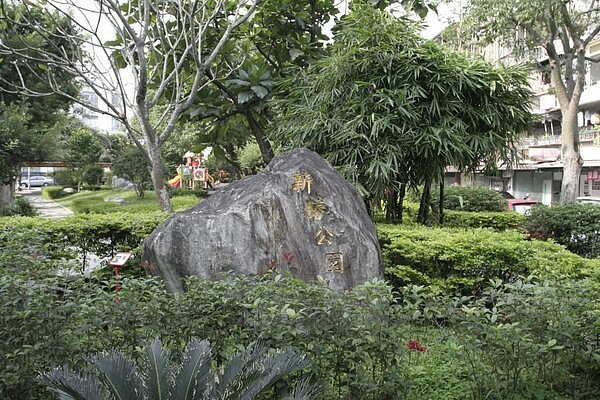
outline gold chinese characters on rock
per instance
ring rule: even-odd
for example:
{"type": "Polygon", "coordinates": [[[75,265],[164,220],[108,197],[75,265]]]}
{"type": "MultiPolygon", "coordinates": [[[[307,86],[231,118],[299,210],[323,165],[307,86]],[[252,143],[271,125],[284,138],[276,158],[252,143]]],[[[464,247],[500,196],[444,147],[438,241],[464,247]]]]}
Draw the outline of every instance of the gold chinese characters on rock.
{"type": "Polygon", "coordinates": [[[324,202],[320,199],[308,199],[305,204],[305,214],[309,219],[311,218],[317,220],[321,220],[321,219],[326,211],[326,206],[324,202]]]}
{"type": "Polygon", "coordinates": [[[325,253],[325,272],[337,272],[344,273],[344,268],[343,253],[325,253]]]}
{"type": "Polygon", "coordinates": [[[319,229],[316,235],[317,243],[318,246],[325,245],[332,245],[332,240],[330,239],[335,237],[335,234],[326,226],[324,226],[320,229],[319,229]]]}
{"type": "Polygon", "coordinates": [[[311,188],[313,180],[311,173],[300,174],[302,173],[297,173],[293,175],[293,182],[292,187],[293,191],[297,192],[301,192],[306,190],[308,194],[311,194],[311,188]]]}
{"type": "MultiPolygon", "coordinates": [[[[304,203],[304,214],[310,220],[321,221],[328,209],[325,203],[322,199],[311,195],[313,179],[311,173],[305,172],[298,172],[293,175],[292,186],[292,190],[297,193],[306,192],[309,196],[304,203]]],[[[338,252],[325,253],[325,258],[324,267],[326,272],[340,273],[344,273],[344,258],[342,253],[338,252]]],[[[325,225],[321,225],[318,229],[315,235],[316,246],[335,246],[335,241],[336,235],[332,229],[325,225]]]]}

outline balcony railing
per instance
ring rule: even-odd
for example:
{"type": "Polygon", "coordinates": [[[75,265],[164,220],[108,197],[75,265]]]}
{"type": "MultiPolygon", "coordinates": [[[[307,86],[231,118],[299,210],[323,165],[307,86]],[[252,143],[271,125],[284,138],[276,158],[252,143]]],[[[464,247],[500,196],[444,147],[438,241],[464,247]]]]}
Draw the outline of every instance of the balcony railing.
{"type": "Polygon", "coordinates": [[[600,137],[600,131],[596,128],[591,128],[593,129],[586,128],[588,129],[580,129],[579,136],[579,138],[580,142],[595,141],[600,137]]]}
{"type": "MultiPolygon", "coordinates": [[[[525,137],[520,140],[519,145],[520,148],[525,148],[535,146],[544,146],[561,145],[561,135],[543,135],[541,136],[535,136],[525,137]]],[[[582,128],[579,132],[579,138],[580,142],[590,142],[600,140],[600,131],[596,128],[582,128]]]]}
{"type": "Polygon", "coordinates": [[[537,136],[525,137],[521,139],[520,143],[520,147],[543,146],[545,146],[561,144],[561,137],[558,135],[545,135],[543,136],[537,136]]]}

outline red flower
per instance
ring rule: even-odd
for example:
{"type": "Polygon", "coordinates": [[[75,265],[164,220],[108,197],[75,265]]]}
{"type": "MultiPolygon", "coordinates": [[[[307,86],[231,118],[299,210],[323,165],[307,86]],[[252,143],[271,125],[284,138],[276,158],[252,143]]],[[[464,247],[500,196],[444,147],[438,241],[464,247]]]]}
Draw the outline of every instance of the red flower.
{"type": "Polygon", "coordinates": [[[421,352],[425,352],[428,350],[426,346],[420,344],[418,340],[410,340],[406,342],[406,347],[412,350],[418,351],[421,352]]]}

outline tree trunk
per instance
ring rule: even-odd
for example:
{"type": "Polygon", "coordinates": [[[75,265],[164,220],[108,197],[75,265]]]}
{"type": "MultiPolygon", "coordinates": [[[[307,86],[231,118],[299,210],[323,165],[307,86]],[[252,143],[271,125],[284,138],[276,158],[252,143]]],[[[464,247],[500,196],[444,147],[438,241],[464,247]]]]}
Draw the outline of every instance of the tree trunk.
{"type": "Polygon", "coordinates": [[[159,146],[156,143],[148,141],[147,144],[148,155],[150,159],[149,171],[151,176],[154,190],[161,209],[163,211],[172,212],[173,210],[171,202],[166,188],[163,170],[162,160],[159,146]]]}
{"type": "Polygon", "coordinates": [[[429,176],[425,181],[423,191],[421,198],[418,216],[417,218],[417,222],[424,225],[427,224],[429,217],[429,212],[431,196],[431,179],[429,176]]]}
{"type": "Polygon", "coordinates": [[[265,136],[263,129],[259,124],[251,110],[246,110],[244,114],[247,120],[259,147],[264,161],[267,166],[274,156],[274,153],[271,145],[265,136]]]}
{"type": "Polygon", "coordinates": [[[386,218],[386,222],[397,223],[402,223],[403,219],[403,202],[405,195],[406,189],[405,185],[401,184],[398,190],[394,189],[390,191],[387,197],[386,218]]]}
{"type": "Polygon", "coordinates": [[[397,212],[397,198],[398,196],[395,189],[391,189],[388,194],[387,196],[386,213],[385,218],[386,222],[392,222],[395,220],[397,212]]]}
{"type": "Polygon", "coordinates": [[[577,108],[573,107],[569,107],[563,114],[563,118],[561,138],[561,155],[563,163],[563,174],[560,198],[560,204],[574,203],[579,195],[579,186],[582,160],[581,159],[579,145],[579,136],[577,122],[577,108]]]}
{"type": "Polygon", "coordinates": [[[9,206],[13,203],[15,198],[14,193],[14,182],[7,184],[0,184],[0,208],[4,207],[9,206]]]}
{"type": "Polygon", "coordinates": [[[444,214],[444,183],[443,176],[441,182],[440,180],[440,184],[439,191],[440,189],[439,208],[439,225],[443,225],[445,221],[444,214]]]}

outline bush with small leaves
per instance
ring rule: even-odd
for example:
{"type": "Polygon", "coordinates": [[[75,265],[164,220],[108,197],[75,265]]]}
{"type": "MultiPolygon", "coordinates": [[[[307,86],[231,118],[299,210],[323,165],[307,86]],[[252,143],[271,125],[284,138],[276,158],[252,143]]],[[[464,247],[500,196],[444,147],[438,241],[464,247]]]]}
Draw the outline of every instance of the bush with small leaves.
{"type": "MultiPolygon", "coordinates": [[[[458,187],[452,186],[444,188],[444,208],[448,210],[455,210],[472,212],[493,211],[498,212],[507,210],[507,205],[506,201],[499,192],[486,188],[478,186],[474,187],[458,187]]],[[[431,199],[431,203],[434,207],[439,204],[440,190],[432,191],[431,199]]]]}
{"type": "Polygon", "coordinates": [[[36,209],[26,198],[22,197],[17,197],[12,205],[4,206],[0,207],[0,217],[13,216],[28,216],[26,217],[36,216],[38,213],[36,209]]]}
{"type": "Polygon", "coordinates": [[[574,253],[587,258],[595,258],[600,257],[600,207],[593,204],[565,204],[563,205],[543,206],[532,208],[531,214],[527,220],[527,230],[532,237],[539,239],[552,239],[557,243],[561,244],[574,253]]]}
{"type": "Polygon", "coordinates": [[[508,281],[515,279],[520,275],[534,275],[544,278],[579,278],[592,276],[597,264],[571,253],[558,244],[526,240],[525,235],[515,231],[496,232],[490,229],[480,229],[430,228],[413,226],[409,227],[379,224],[378,230],[384,261],[386,278],[396,287],[411,285],[426,285],[432,290],[437,290],[449,294],[473,294],[478,292],[488,284],[489,279],[498,278],[508,281]]]}

